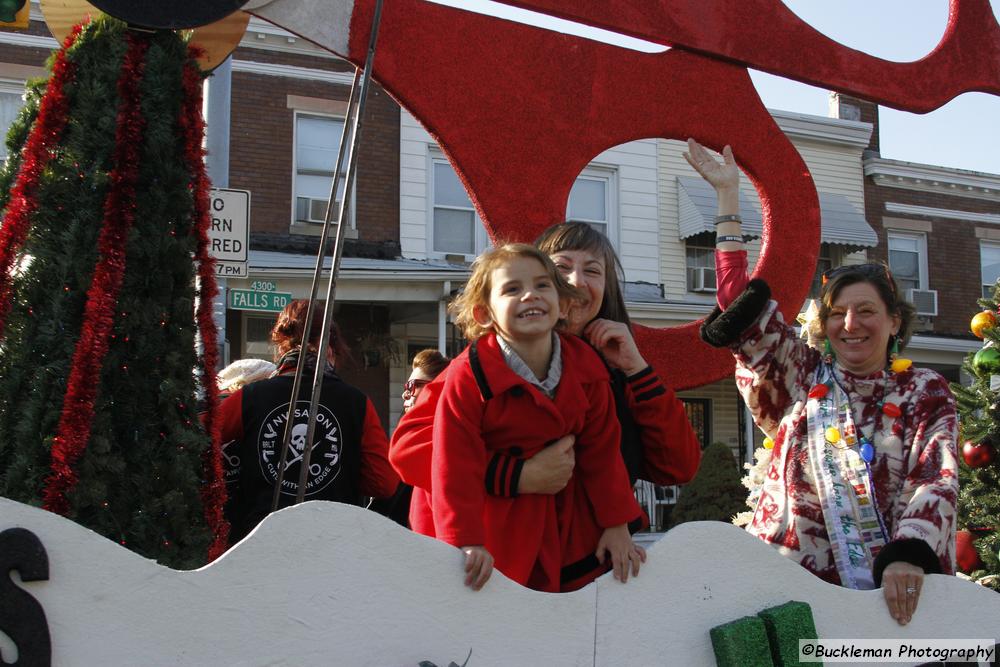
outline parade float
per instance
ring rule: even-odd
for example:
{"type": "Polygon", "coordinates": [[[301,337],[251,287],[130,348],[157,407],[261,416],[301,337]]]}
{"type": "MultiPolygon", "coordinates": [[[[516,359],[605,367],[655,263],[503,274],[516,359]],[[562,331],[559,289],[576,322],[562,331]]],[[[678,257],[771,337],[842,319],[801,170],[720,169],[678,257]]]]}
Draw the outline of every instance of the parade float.
{"type": "MultiPolygon", "coordinates": [[[[694,138],[717,150],[728,142],[761,198],[765,231],[754,275],[768,279],[780,304],[801,304],[813,274],[819,243],[819,205],[809,171],[761,103],[746,70],[752,67],[909,111],[927,112],[968,90],[1000,94],[1000,29],[987,0],[952,0],[948,27],[939,46],[921,61],[893,64],[841,46],[802,22],[778,0],[511,1],[518,6],[668,45],[661,53],[641,53],[417,0],[231,0],[169,3],[101,0],[85,23],[80,2],[50,3],[64,47],[52,58],[50,79],[34,88],[10,138],[13,156],[2,173],[0,399],[0,559],[10,576],[1,584],[0,651],[23,664],[449,664],[796,664],[800,638],[989,639],[1000,637],[1000,599],[992,591],[954,577],[930,575],[914,622],[902,628],[888,616],[879,591],[854,592],[824,583],[732,525],[696,522],[676,529],[654,546],[637,585],[622,586],[607,576],[574,594],[542,594],[516,586],[498,574],[486,592],[471,593],[455,575],[461,554],[354,507],[312,502],[276,513],[228,552],[214,416],[216,345],[209,308],[215,289],[206,243],[208,182],[202,162],[201,73],[227,54],[207,35],[238,33],[251,12],[350,61],[379,83],[424,124],[450,159],[492,237],[529,241],[562,212],[573,180],[594,154],[635,138],[694,138]],[[151,264],[169,267],[154,282],[140,269],[151,264]],[[208,404],[204,427],[195,412],[200,392],[208,404]]],[[[638,327],[637,342],[662,377],[680,378],[677,388],[702,385],[731,373],[731,356],[700,343],[696,323],[664,331],[638,327]]]]}

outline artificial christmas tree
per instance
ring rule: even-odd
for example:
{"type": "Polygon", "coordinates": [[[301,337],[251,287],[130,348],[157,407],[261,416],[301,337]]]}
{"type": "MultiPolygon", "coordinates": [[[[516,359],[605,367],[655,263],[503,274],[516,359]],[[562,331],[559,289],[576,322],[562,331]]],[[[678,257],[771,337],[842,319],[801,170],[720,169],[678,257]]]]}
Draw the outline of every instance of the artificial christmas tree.
{"type": "Polygon", "coordinates": [[[224,497],[218,446],[209,435],[214,429],[216,343],[210,310],[216,287],[207,250],[207,182],[202,161],[201,75],[182,39],[171,31],[132,31],[119,21],[102,18],[73,31],[51,62],[52,77],[29,88],[27,104],[9,133],[9,160],[0,176],[0,203],[5,207],[0,242],[0,495],[56,511],[146,556],[175,567],[195,567],[221,552],[227,540],[221,509],[224,497]],[[203,428],[196,411],[199,376],[211,407],[203,428]],[[195,348],[196,331],[205,345],[201,360],[195,348]]]}
{"type": "Polygon", "coordinates": [[[960,469],[959,528],[967,531],[960,535],[957,558],[960,568],[980,583],[1000,592],[1000,464],[996,453],[1000,440],[1000,374],[1000,367],[995,361],[1000,358],[1000,329],[997,325],[997,308],[1000,301],[1000,281],[989,299],[982,299],[979,303],[985,310],[973,317],[970,327],[973,333],[984,340],[984,347],[966,358],[963,369],[973,380],[969,386],[953,384],[961,423],[963,464],[960,469]]]}

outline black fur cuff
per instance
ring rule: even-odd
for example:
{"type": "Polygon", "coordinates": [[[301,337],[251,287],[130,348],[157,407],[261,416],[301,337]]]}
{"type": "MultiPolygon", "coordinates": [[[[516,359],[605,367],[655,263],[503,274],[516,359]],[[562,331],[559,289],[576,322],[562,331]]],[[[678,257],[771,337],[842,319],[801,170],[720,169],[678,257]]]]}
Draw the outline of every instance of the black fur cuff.
{"type": "Polygon", "coordinates": [[[771,297],[770,289],[766,282],[758,278],[750,281],[744,291],[730,303],[724,312],[717,306],[703,322],[700,329],[701,338],[708,344],[719,348],[731,346],[738,340],[742,333],[754,323],[765,309],[771,297]]]}
{"type": "Polygon", "coordinates": [[[926,574],[940,574],[942,571],[939,558],[926,541],[916,538],[907,538],[890,542],[881,549],[875,559],[873,566],[873,575],[875,586],[880,588],[884,569],[893,562],[902,561],[921,567],[926,574]]]}

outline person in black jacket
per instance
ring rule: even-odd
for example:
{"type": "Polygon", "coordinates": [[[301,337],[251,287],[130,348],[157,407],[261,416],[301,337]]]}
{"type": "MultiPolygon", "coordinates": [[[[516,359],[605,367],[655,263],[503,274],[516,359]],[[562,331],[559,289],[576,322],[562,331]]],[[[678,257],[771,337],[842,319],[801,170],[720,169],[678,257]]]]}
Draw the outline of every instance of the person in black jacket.
{"type": "Polygon", "coordinates": [[[305,375],[296,405],[278,508],[293,504],[297,493],[301,465],[307,445],[311,450],[305,500],[327,500],[359,505],[365,496],[380,498],[393,495],[400,480],[387,461],[387,437],[370,400],[361,391],[341,380],[335,370],[336,361],[349,353],[335,324],[332,328],[329,345],[320,356],[317,351],[323,319],[323,306],[315,305],[309,343],[303,349],[301,343],[308,304],[306,300],[294,300],[280,314],[270,336],[276,352],[277,376],[245,386],[229,396],[219,407],[225,476],[229,497],[224,511],[231,525],[230,544],[241,540],[271,511],[273,490],[279,475],[280,457],[295,369],[299,363],[305,364],[305,375]],[[318,359],[325,366],[312,443],[306,443],[312,381],[318,359]]]}

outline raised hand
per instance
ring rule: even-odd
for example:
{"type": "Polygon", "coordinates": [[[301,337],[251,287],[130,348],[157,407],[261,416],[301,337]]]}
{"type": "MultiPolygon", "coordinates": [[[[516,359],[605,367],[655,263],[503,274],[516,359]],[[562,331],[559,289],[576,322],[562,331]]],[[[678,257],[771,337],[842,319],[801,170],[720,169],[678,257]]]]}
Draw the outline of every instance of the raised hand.
{"type": "Polygon", "coordinates": [[[739,170],[734,159],[731,147],[727,145],[723,148],[721,164],[707,149],[690,137],[687,141],[688,150],[682,154],[689,164],[708,182],[718,191],[723,190],[736,190],[739,186],[739,170]]]}

